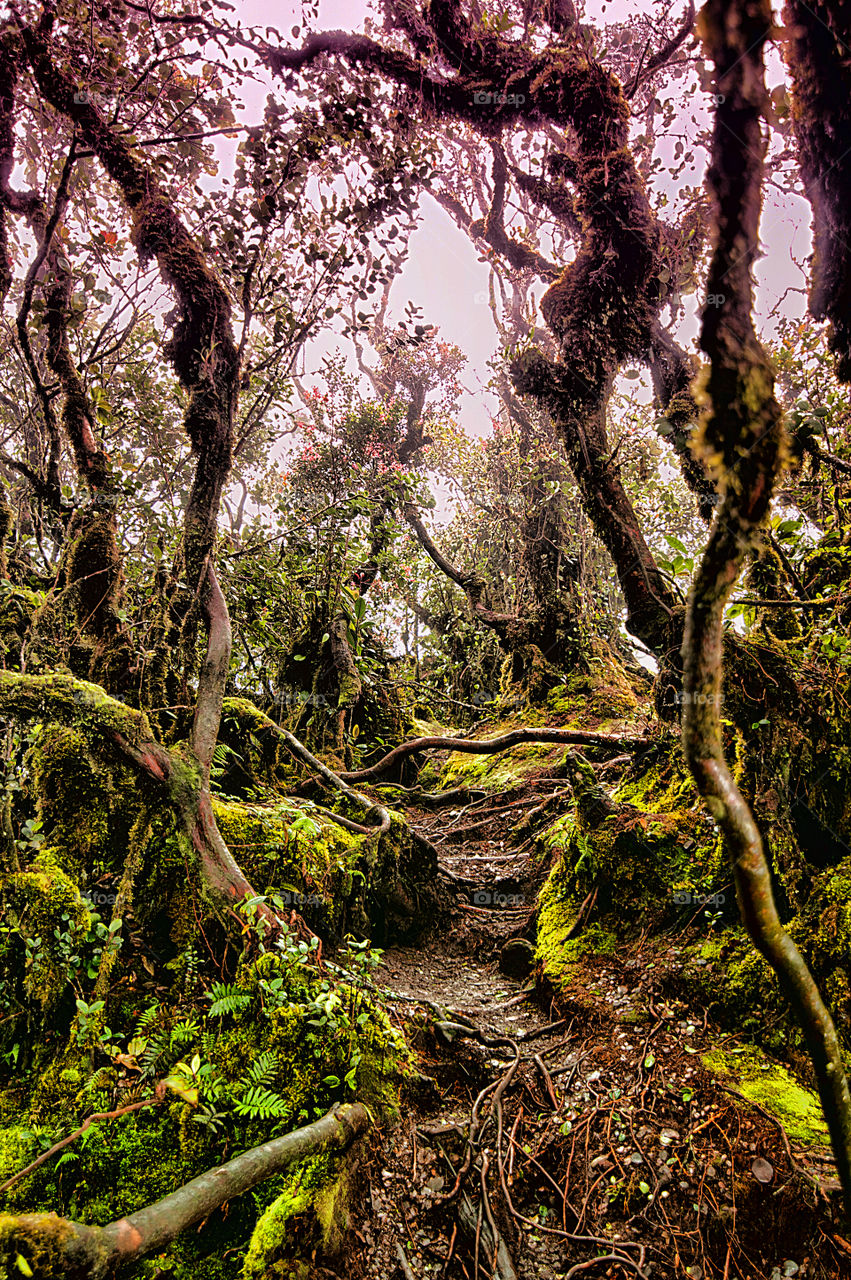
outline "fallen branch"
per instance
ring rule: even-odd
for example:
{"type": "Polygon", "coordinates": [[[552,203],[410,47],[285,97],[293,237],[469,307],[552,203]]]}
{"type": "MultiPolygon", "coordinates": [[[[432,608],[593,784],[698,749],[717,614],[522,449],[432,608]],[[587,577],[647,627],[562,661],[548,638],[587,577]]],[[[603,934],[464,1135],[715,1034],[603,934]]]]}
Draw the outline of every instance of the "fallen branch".
{"type": "Polygon", "coordinates": [[[14,1174],[0,1185],[0,1193],[5,1192],[26,1176],[34,1171],[77,1139],[94,1123],[113,1119],[157,1104],[161,1099],[156,1096],[152,1096],[109,1112],[95,1113],[87,1117],[81,1125],[70,1134],[56,1143],[23,1168],[14,1174]]]}
{"type": "Polygon", "coordinates": [[[81,1280],[104,1280],[129,1263],[166,1248],[181,1232],[202,1221],[227,1201],[239,1196],[301,1159],[325,1150],[344,1150],[369,1127],[367,1109],[358,1103],[333,1108],[322,1119],[248,1151],[221,1166],[205,1172],[160,1201],[102,1228],[77,1223],[52,1213],[0,1217],[0,1271],[12,1275],[20,1257],[41,1280],[56,1280],[73,1275],[81,1280]]]}
{"type": "Polygon", "coordinates": [[[594,746],[616,750],[620,752],[639,750],[650,745],[648,738],[632,736],[618,736],[580,730],[550,727],[521,727],[495,738],[478,740],[436,736],[419,738],[400,744],[376,763],[366,768],[341,774],[341,778],[347,781],[365,781],[384,773],[400,760],[417,752],[431,749],[448,750],[469,754],[493,754],[521,744],[536,743],[550,743],[571,745],[594,746]]]}

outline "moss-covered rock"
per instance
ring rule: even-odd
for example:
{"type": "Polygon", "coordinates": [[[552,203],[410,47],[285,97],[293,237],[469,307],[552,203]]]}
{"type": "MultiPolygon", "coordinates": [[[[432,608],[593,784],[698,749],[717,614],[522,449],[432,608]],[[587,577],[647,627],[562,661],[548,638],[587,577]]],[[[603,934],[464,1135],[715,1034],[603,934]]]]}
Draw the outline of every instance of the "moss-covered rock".
{"type": "Polygon", "coordinates": [[[781,1122],[791,1141],[797,1145],[829,1147],[829,1136],[817,1094],[801,1085],[784,1065],[770,1059],[755,1046],[742,1046],[733,1050],[716,1047],[702,1057],[703,1066],[713,1075],[732,1086],[747,1099],[771,1113],[781,1122]]]}
{"type": "MultiPolygon", "coordinates": [[[[401,1083],[413,1067],[405,1039],[369,994],[343,977],[330,978],[308,965],[293,940],[286,950],[244,957],[232,984],[212,988],[209,1012],[181,1018],[179,1008],[165,1006],[144,1021],[144,1032],[127,1026],[127,1050],[138,1061],[143,1092],[151,1092],[155,1075],[171,1083],[161,1104],[91,1126],[71,1147],[65,1159],[52,1160],[26,1176],[5,1195],[4,1208],[22,1213],[53,1210],[75,1221],[101,1226],[159,1199],[225,1158],[318,1117],[340,1098],[358,1096],[378,1120],[397,1114],[401,1083]]],[[[247,1248],[251,1275],[273,1274],[293,1221],[299,1219],[296,1241],[302,1245],[314,1235],[330,1250],[346,1222],[345,1164],[320,1156],[268,1181],[208,1220],[199,1231],[182,1234],[156,1261],[159,1272],[183,1280],[237,1280],[247,1248]]],[[[28,1097],[17,1102],[24,1120],[0,1129],[0,1179],[27,1165],[37,1144],[34,1125],[72,1127],[90,1111],[114,1107],[118,1073],[98,1069],[94,1076],[84,1058],[71,1071],[68,1055],[47,1073],[30,1077],[28,1097]]]]}

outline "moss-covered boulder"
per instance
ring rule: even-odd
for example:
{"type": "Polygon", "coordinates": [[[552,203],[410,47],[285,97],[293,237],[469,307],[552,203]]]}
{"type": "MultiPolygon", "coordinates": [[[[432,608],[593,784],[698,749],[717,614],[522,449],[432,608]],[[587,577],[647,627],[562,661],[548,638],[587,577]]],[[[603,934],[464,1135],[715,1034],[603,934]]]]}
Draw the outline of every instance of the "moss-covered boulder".
{"type": "Polygon", "coordinates": [[[715,827],[703,809],[674,749],[659,748],[653,756],[641,759],[613,792],[599,783],[592,767],[581,755],[571,752],[565,757],[565,769],[574,794],[574,811],[559,817],[537,837],[538,855],[553,864],[538,901],[538,955],[545,977],[558,987],[563,967],[571,965],[583,943],[575,938],[579,906],[594,893],[595,917],[608,935],[664,925],[681,912],[683,899],[705,894],[711,897],[724,877],[723,853],[715,827]]]}

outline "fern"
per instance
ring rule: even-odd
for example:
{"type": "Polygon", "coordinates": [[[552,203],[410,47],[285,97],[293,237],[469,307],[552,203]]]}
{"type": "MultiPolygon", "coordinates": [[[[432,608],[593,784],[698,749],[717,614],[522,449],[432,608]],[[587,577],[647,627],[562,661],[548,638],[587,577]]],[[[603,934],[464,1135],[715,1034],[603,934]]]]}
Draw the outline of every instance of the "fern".
{"type": "Polygon", "coordinates": [[[111,1082],[110,1076],[112,1071],[109,1067],[104,1066],[100,1067],[90,1075],[83,1088],[82,1092],[87,1095],[97,1092],[98,1090],[107,1088],[111,1082]]]}
{"type": "Polygon", "coordinates": [[[238,1087],[245,1090],[253,1086],[271,1086],[278,1072],[279,1060],[277,1052],[273,1050],[266,1050],[260,1055],[240,1082],[238,1087]]]}
{"type": "Polygon", "coordinates": [[[242,1097],[235,1101],[235,1111],[237,1115],[251,1119],[263,1119],[282,1118],[288,1114],[288,1108],[285,1100],[275,1093],[263,1087],[254,1086],[246,1090],[242,1097]]]}
{"type": "Polygon", "coordinates": [[[128,1088],[120,1093],[117,1104],[120,1108],[131,1104],[140,1101],[150,1093],[150,1088],[143,1087],[140,1081],[134,1081],[128,1088]]]}
{"type": "Polygon", "coordinates": [[[187,1019],[174,1025],[171,1034],[171,1045],[181,1047],[193,1041],[196,1037],[199,1029],[197,1022],[193,1019],[187,1019]]]}
{"type": "Polygon", "coordinates": [[[138,1018],[131,1038],[142,1037],[146,1037],[151,1031],[161,1012],[161,1008],[158,1002],[154,1001],[138,1018]]]}
{"type": "Polygon", "coordinates": [[[145,1078],[153,1075],[161,1059],[169,1046],[170,1036],[165,1032],[161,1032],[146,1042],[137,1059],[142,1072],[142,1077],[145,1078]]]}
{"type": "Polygon", "coordinates": [[[218,1040],[217,1035],[213,1032],[205,1030],[202,1035],[201,1040],[201,1055],[204,1061],[209,1061],[213,1060],[217,1046],[218,1040]]]}
{"type": "Polygon", "coordinates": [[[248,1007],[252,998],[251,993],[233,984],[219,983],[214,984],[207,996],[211,1001],[210,1016],[235,1015],[248,1007]]]}

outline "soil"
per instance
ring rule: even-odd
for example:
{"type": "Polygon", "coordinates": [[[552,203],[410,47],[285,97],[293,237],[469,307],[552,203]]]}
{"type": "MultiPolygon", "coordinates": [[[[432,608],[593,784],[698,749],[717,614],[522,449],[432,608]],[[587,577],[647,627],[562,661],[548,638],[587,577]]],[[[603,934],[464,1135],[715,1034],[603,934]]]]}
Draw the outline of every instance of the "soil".
{"type": "Polygon", "coordinates": [[[395,1133],[373,1133],[359,1159],[357,1210],[344,1268],[318,1267],[317,1276],[395,1280],[565,1280],[573,1276],[703,1280],[825,1280],[851,1276],[851,1244],[843,1228],[829,1149],[795,1151],[778,1120],[728,1090],[704,1068],[701,1055],[711,1047],[734,1044],[699,1011],[672,996],[684,938],[636,940],[612,956],[588,956],[568,998],[499,972],[500,949],[508,939],[533,938],[535,893],[546,873],[516,826],[527,809],[552,792],[552,780],[526,783],[523,806],[506,807],[513,797],[502,795],[453,812],[409,811],[409,819],[439,848],[442,875],[451,883],[456,906],[416,947],[389,948],[375,978],[388,993],[388,1006],[419,1052],[421,1076],[411,1083],[395,1133]]]}

